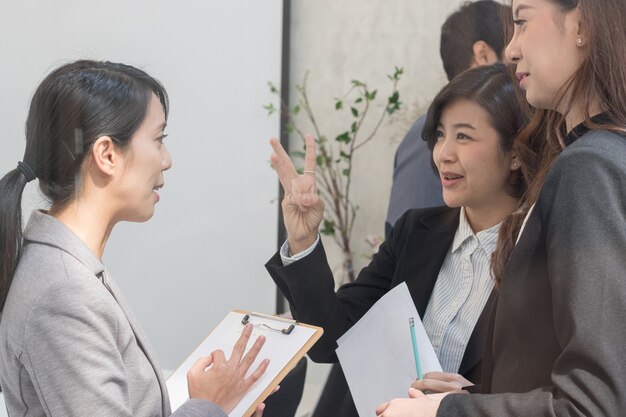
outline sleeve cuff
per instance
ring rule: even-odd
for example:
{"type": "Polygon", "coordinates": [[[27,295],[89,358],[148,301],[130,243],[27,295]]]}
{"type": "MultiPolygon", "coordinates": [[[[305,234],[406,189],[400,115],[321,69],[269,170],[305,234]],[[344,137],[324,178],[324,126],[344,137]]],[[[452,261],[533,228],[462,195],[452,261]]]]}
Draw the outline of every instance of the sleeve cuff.
{"type": "Polygon", "coordinates": [[[318,244],[320,240],[320,235],[318,234],[316,239],[313,244],[303,251],[297,254],[290,256],[288,240],[284,242],[280,249],[280,255],[283,266],[287,266],[309,255],[315,248],[318,244]]]}

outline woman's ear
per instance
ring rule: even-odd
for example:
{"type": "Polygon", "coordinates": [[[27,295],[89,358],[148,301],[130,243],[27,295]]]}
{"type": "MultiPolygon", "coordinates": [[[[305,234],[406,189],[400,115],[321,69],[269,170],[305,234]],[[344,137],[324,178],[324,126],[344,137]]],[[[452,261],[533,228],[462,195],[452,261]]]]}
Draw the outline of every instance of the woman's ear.
{"type": "Polygon", "coordinates": [[[91,157],[94,167],[102,174],[106,176],[113,176],[116,166],[119,162],[119,155],[120,151],[113,140],[108,136],[102,136],[95,141],[91,148],[91,157]]]}
{"type": "Polygon", "coordinates": [[[513,154],[511,158],[511,163],[510,167],[511,171],[513,171],[518,170],[521,166],[515,154],[513,154]]]}

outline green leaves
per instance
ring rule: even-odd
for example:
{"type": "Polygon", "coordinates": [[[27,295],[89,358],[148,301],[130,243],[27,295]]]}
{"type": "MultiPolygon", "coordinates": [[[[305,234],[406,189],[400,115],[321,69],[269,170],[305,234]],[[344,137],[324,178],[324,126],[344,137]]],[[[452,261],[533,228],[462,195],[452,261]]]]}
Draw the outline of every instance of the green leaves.
{"type": "Polygon", "coordinates": [[[388,99],[388,104],[386,110],[388,114],[392,114],[400,108],[401,103],[399,100],[399,93],[398,91],[394,91],[394,92],[388,99]]]}
{"type": "Polygon", "coordinates": [[[395,67],[394,68],[394,73],[391,75],[386,76],[392,81],[396,82],[400,80],[400,77],[403,73],[403,68],[395,67]]]}
{"type": "Polygon", "coordinates": [[[351,140],[350,133],[346,131],[336,137],[335,140],[338,142],[348,144],[351,140]]]}
{"type": "Polygon", "coordinates": [[[316,162],[317,166],[324,168],[330,166],[330,159],[321,154],[316,156],[316,162]]]}
{"type": "Polygon", "coordinates": [[[319,230],[320,234],[327,235],[334,235],[335,233],[335,223],[332,221],[325,218],[323,221],[323,225],[321,229],[319,230]]]}
{"type": "Polygon", "coordinates": [[[268,112],[268,116],[269,116],[276,112],[277,110],[272,102],[267,104],[262,107],[268,112]]]}

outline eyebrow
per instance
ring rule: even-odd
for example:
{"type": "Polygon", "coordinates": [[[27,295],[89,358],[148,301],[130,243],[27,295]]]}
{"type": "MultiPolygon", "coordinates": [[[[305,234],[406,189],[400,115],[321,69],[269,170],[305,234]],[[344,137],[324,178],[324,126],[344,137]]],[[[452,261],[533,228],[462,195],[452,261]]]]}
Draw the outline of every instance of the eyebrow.
{"type": "Polygon", "coordinates": [[[514,12],[514,17],[516,20],[519,16],[519,12],[525,10],[525,9],[529,9],[533,8],[529,5],[523,4],[517,6],[514,12]]]}
{"type": "Polygon", "coordinates": [[[466,128],[470,129],[475,130],[475,127],[472,125],[468,123],[460,123],[452,125],[454,126],[452,127],[456,128],[466,128]]]}

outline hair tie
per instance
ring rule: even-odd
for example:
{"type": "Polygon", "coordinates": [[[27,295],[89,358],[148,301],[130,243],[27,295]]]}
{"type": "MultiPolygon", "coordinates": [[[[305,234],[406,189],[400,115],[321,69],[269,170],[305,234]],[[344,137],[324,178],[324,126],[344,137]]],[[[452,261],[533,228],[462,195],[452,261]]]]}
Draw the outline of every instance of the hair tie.
{"type": "Polygon", "coordinates": [[[36,179],[36,176],[34,172],[31,167],[27,164],[23,162],[19,161],[17,165],[18,170],[22,173],[27,180],[27,183],[36,179]]]}

